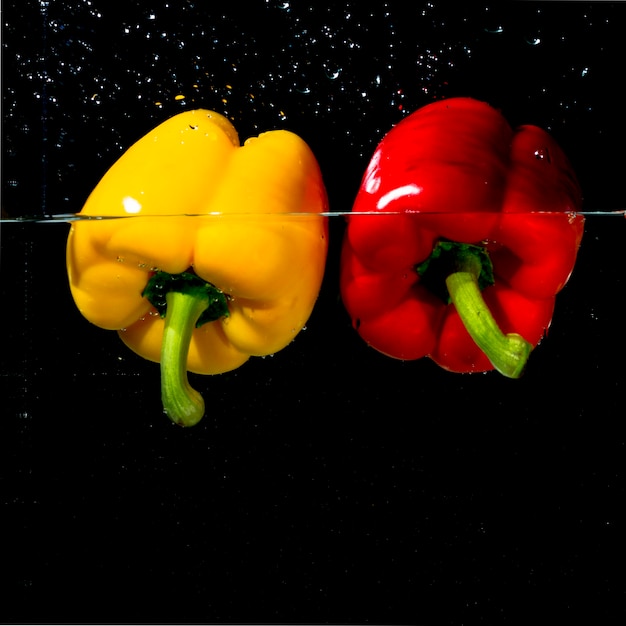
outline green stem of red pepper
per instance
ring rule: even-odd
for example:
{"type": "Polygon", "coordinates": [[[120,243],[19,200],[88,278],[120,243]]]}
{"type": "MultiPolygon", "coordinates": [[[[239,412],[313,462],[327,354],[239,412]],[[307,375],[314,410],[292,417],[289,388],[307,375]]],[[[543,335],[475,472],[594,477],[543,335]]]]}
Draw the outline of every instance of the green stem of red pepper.
{"type": "Polygon", "coordinates": [[[227,315],[228,311],[226,296],[214,286],[204,281],[191,272],[173,275],[158,271],[149,281],[143,295],[148,298],[165,320],[162,342],[160,363],[161,371],[161,394],[164,411],[172,421],[181,426],[192,426],[198,423],[205,413],[205,404],[202,397],[189,383],[187,373],[187,357],[194,328],[227,315]]]}
{"type": "Polygon", "coordinates": [[[439,241],[436,245],[430,257],[416,268],[423,284],[446,301],[453,303],[466,329],[474,341],[490,361],[496,370],[509,378],[518,378],[523,372],[526,363],[533,346],[517,333],[504,334],[499,327],[482,296],[482,289],[494,283],[493,269],[487,252],[483,247],[469,244],[446,241],[439,241]]]}
{"type": "Polygon", "coordinates": [[[511,378],[519,378],[523,372],[533,346],[520,335],[515,333],[503,334],[483,298],[479,284],[479,278],[482,267],[480,259],[477,255],[470,253],[458,255],[456,262],[456,270],[446,277],[446,285],[451,299],[466,329],[476,344],[500,373],[511,378]]]}

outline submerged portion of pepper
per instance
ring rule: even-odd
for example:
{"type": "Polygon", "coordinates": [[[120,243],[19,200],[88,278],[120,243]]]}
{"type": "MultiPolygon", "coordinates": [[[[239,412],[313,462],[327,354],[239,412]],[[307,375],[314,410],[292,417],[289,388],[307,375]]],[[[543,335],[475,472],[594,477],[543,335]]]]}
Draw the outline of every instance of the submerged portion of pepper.
{"type": "Polygon", "coordinates": [[[532,348],[538,344],[550,325],[556,296],[570,277],[583,233],[584,219],[580,214],[582,194],[569,162],[552,137],[536,126],[522,126],[513,131],[501,114],[487,104],[468,98],[453,98],[425,106],[403,120],[384,137],[373,155],[352,209],[377,215],[350,215],[342,249],[341,288],[343,301],[360,335],[371,346],[392,357],[408,360],[428,356],[446,369],[457,372],[480,372],[495,369],[510,377],[519,377],[532,348]],[[475,251],[467,256],[468,245],[475,251]]]}
{"type": "Polygon", "coordinates": [[[327,250],[326,196],[320,170],[314,155],[304,141],[289,131],[271,131],[249,139],[241,146],[235,129],[227,119],[212,111],[194,110],[170,118],[132,146],[108,171],[90,195],[80,215],[86,218],[73,222],[67,244],[67,266],[71,292],[82,315],[101,328],[117,330],[124,343],[143,357],[161,363],[163,400],[167,414],[176,422],[186,426],[198,422],[198,408],[190,418],[169,399],[174,389],[198,402],[187,382],[186,370],[207,375],[234,370],[251,357],[273,354],[290,343],[308,320],[321,286],[327,250]],[[171,366],[173,348],[183,353],[183,378],[171,366]],[[146,288],[154,275],[178,277],[146,288]],[[171,307],[186,318],[184,324],[170,322],[171,307]],[[164,340],[165,335],[174,334],[174,339],[164,340]]]}

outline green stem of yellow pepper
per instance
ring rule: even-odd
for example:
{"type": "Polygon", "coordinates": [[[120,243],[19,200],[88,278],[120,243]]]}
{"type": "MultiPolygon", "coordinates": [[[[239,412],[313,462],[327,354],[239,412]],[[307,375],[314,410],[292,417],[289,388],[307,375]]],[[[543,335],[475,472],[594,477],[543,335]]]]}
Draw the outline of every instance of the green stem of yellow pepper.
{"type": "Polygon", "coordinates": [[[154,305],[165,320],[162,342],[160,363],[161,367],[161,392],[164,411],[172,421],[182,426],[192,426],[198,423],[204,414],[205,408],[203,397],[188,383],[187,370],[187,357],[194,328],[228,315],[227,297],[218,289],[190,272],[173,275],[163,272],[157,272],[149,281],[143,294],[154,305]]]}
{"type": "Polygon", "coordinates": [[[168,312],[165,318],[165,325],[163,333],[160,364],[161,370],[161,393],[164,410],[170,419],[181,426],[193,426],[203,417],[205,410],[204,400],[199,392],[192,388],[188,381],[186,365],[188,352],[193,329],[197,320],[208,305],[208,298],[177,292],[170,292],[166,295],[168,312]]]}

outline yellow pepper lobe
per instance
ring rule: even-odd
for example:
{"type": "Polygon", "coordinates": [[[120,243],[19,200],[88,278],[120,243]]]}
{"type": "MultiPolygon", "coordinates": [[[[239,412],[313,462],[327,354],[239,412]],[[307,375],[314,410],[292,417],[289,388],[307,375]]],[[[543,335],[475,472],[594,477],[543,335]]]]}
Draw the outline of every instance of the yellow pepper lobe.
{"type": "Polygon", "coordinates": [[[191,330],[186,367],[188,371],[211,374],[233,370],[253,355],[272,354],[288,345],[307,322],[322,284],[327,249],[326,194],[317,160],[305,142],[290,131],[271,131],[247,140],[242,147],[234,126],[222,115],[205,109],[181,113],[159,125],[127,150],[110,168],[87,199],[80,216],[93,218],[73,222],[67,242],[67,265],[70,288],[78,308],[89,321],[103,328],[117,330],[126,345],[145,358],[160,362],[165,323],[142,293],[150,277],[158,270],[172,274],[191,271],[226,294],[230,315],[191,330]]]}

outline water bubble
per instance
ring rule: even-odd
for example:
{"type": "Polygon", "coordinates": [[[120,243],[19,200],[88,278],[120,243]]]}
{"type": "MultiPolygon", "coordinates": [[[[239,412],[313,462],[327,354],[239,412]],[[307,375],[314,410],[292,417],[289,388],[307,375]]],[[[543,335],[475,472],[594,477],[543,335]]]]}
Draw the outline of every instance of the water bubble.
{"type": "Polygon", "coordinates": [[[323,64],[325,71],[326,75],[330,80],[334,80],[338,79],[342,71],[342,68],[335,66],[330,63],[325,63],[323,64]]]}

